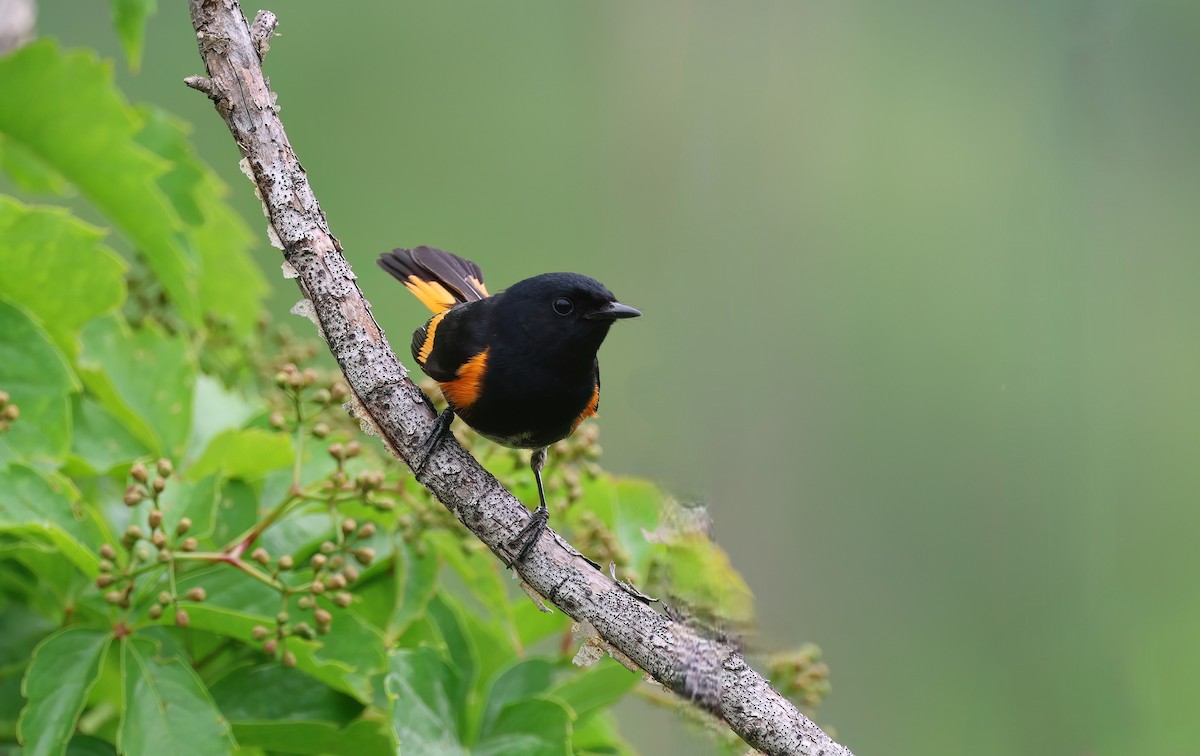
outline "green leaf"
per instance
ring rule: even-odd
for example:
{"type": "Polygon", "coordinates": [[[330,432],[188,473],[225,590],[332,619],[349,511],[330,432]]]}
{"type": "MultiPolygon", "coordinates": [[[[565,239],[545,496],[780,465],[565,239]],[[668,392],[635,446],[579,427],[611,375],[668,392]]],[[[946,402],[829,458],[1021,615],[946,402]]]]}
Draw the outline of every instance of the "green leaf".
{"type": "MultiPolygon", "coordinates": [[[[10,557],[29,571],[17,579],[24,582],[23,590],[7,590],[11,596],[21,596],[29,608],[45,617],[57,617],[62,614],[64,606],[74,605],[83,593],[94,593],[94,584],[62,552],[50,543],[20,539],[10,536],[4,539],[7,543],[0,545],[0,555],[10,557]]],[[[18,634],[0,627],[0,637],[5,639],[4,646],[13,647],[18,634]]],[[[38,639],[60,626],[61,622],[51,622],[38,637],[38,639]]],[[[30,618],[19,623],[25,631],[38,624],[30,618]]],[[[14,569],[9,569],[8,573],[19,573],[14,569]]],[[[28,659],[27,652],[23,658],[28,659]]]]}
{"type": "Polygon", "coordinates": [[[0,465],[8,459],[42,459],[56,461],[65,456],[70,446],[70,393],[79,388],[64,357],[41,328],[21,310],[0,299],[0,390],[8,392],[12,403],[18,405],[21,415],[8,431],[0,436],[0,465]]]}
{"type": "Polygon", "coordinates": [[[253,481],[261,478],[271,471],[291,467],[294,460],[294,451],[291,437],[286,434],[255,428],[225,431],[214,438],[201,456],[187,471],[187,478],[194,479],[218,473],[227,477],[253,481]]]}
{"type": "Polygon", "coordinates": [[[632,672],[613,660],[601,660],[601,661],[568,677],[550,690],[553,697],[567,704],[581,721],[596,712],[609,708],[622,698],[640,682],[641,676],[632,672]]]}
{"type": "Polygon", "coordinates": [[[438,588],[437,576],[441,561],[429,550],[420,557],[408,542],[402,542],[396,552],[396,570],[403,575],[399,598],[396,602],[387,626],[387,637],[393,641],[401,636],[411,623],[424,612],[425,607],[438,588]]]}
{"type": "Polygon", "coordinates": [[[251,419],[262,412],[261,400],[252,401],[238,391],[226,389],[219,380],[201,372],[197,376],[193,400],[193,421],[188,445],[187,458],[192,460],[206,449],[214,437],[223,431],[240,429],[251,419]]]}
{"type": "Polygon", "coordinates": [[[46,538],[89,577],[98,575],[98,558],[92,549],[106,540],[104,530],[90,509],[76,507],[72,497],[68,496],[69,484],[63,479],[55,477],[48,479],[31,469],[20,465],[11,465],[0,470],[0,533],[10,533],[20,536],[46,538]]]}
{"type": "Polygon", "coordinates": [[[52,41],[42,39],[0,59],[0,79],[6,83],[4,97],[0,98],[0,131],[46,163],[78,188],[115,226],[146,261],[186,323],[201,325],[195,257],[182,231],[180,219],[156,181],[169,166],[135,141],[143,121],[113,86],[111,67],[99,60],[93,52],[61,52],[52,41]]]}
{"type": "Polygon", "coordinates": [[[362,712],[364,706],[352,698],[322,685],[315,685],[310,677],[295,669],[287,669],[276,662],[237,670],[223,678],[212,686],[211,693],[224,715],[233,723],[266,721],[323,723],[338,728],[347,725],[362,712]]]}
{"type": "Polygon", "coordinates": [[[18,723],[18,731],[26,756],[40,756],[65,753],[90,690],[99,675],[101,662],[112,638],[111,633],[91,628],[75,627],[64,629],[46,638],[35,650],[22,684],[22,691],[28,700],[18,723]]]}
{"type": "Polygon", "coordinates": [[[188,124],[157,108],[141,105],[138,113],[146,120],[137,142],[169,162],[170,168],[159,180],[159,184],[185,223],[192,246],[201,264],[198,285],[199,301],[206,312],[229,322],[237,334],[244,336],[251,334],[257,326],[264,299],[269,290],[265,276],[248,253],[254,240],[253,234],[237,212],[227,203],[228,188],[207,165],[198,158],[188,139],[188,124]]]}
{"type": "Polygon", "coordinates": [[[127,266],[121,258],[101,243],[104,232],[77,219],[66,209],[28,206],[0,195],[0,268],[5,272],[0,278],[0,296],[23,307],[48,332],[62,352],[70,358],[77,354],[79,333],[85,323],[120,306],[125,297],[124,274],[127,266]]]}
{"type": "Polygon", "coordinates": [[[21,710],[25,703],[25,699],[21,693],[21,677],[17,675],[0,676],[0,737],[5,741],[16,741],[16,724],[21,710]]]}
{"type": "Polygon", "coordinates": [[[550,613],[544,612],[530,600],[517,600],[513,608],[514,620],[520,647],[527,647],[553,635],[560,635],[568,631],[572,622],[571,618],[563,612],[552,609],[550,613]]]}
{"type": "Polygon", "coordinates": [[[66,751],[67,756],[116,756],[116,751],[112,744],[99,738],[86,735],[77,735],[68,743],[66,751]]]}
{"type": "Polygon", "coordinates": [[[488,610],[499,627],[503,628],[514,643],[517,637],[513,604],[507,593],[502,575],[509,574],[490,552],[482,550],[464,551],[462,540],[459,535],[442,530],[436,530],[425,533],[426,542],[435,545],[447,563],[465,583],[473,598],[481,603],[488,610]]]}
{"type": "Polygon", "coordinates": [[[482,736],[471,752],[476,756],[502,756],[519,753],[523,756],[571,756],[571,713],[561,704],[553,700],[536,698],[520,701],[505,707],[492,727],[482,736]]]}
{"type": "Polygon", "coordinates": [[[750,623],[753,619],[753,594],[741,576],[732,566],[725,551],[704,533],[684,533],[664,545],[666,554],[660,563],[660,571],[656,573],[656,583],[670,589],[671,593],[690,606],[701,607],[717,616],[739,623],[750,623]]]}
{"type": "MultiPolygon", "coordinates": [[[[4,638],[4,643],[0,645],[0,667],[7,669],[20,669],[25,666],[36,646],[47,636],[59,628],[58,624],[36,613],[30,605],[12,602],[0,614],[0,638],[4,638]]],[[[29,586],[35,591],[37,586],[29,586]]]]}
{"type": "Polygon", "coordinates": [[[158,454],[177,457],[182,453],[191,423],[193,390],[196,371],[193,352],[184,337],[168,335],[150,323],[133,331],[118,317],[106,317],[91,322],[83,330],[83,351],[78,359],[79,372],[86,385],[112,415],[121,421],[129,431],[158,454]]]}
{"type": "Polygon", "coordinates": [[[219,491],[219,478],[214,475],[197,481],[173,480],[169,482],[160,499],[160,505],[164,512],[163,523],[163,531],[169,533],[174,532],[177,525],[183,517],[188,517],[192,522],[192,526],[188,531],[188,535],[207,543],[215,527],[216,513],[219,491]]]}
{"type": "Polygon", "coordinates": [[[384,686],[391,704],[393,730],[402,753],[458,754],[467,755],[468,751],[457,738],[460,725],[455,712],[462,712],[465,699],[465,686],[454,668],[445,662],[440,653],[430,647],[399,651],[392,654],[384,686]]]}
{"type": "Polygon", "coordinates": [[[239,480],[223,481],[218,500],[217,516],[211,539],[218,544],[224,544],[249,530],[258,521],[258,495],[251,486],[239,480]]]}
{"type": "Polygon", "coordinates": [[[567,515],[576,519],[582,511],[595,515],[617,535],[622,547],[630,556],[629,575],[652,594],[659,588],[692,606],[701,607],[725,619],[738,623],[750,622],[753,615],[753,596],[743,578],[732,566],[727,555],[707,534],[705,518],[667,497],[653,484],[642,479],[601,476],[589,483],[584,497],[567,515]]]}
{"type": "Polygon", "coordinates": [[[89,396],[76,394],[72,399],[73,434],[71,452],[86,463],[93,471],[101,473],[107,472],[117,465],[129,463],[150,453],[148,447],[136,437],[118,420],[101,405],[89,396]]]}
{"type": "Polygon", "coordinates": [[[546,659],[534,658],[520,661],[498,674],[493,682],[484,707],[480,724],[480,733],[488,733],[496,723],[502,711],[509,705],[547,691],[551,686],[555,665],[546,659]]]}
{"type": "Polygon", "coordinates": [[[600,712],[574,724],[571,743],[574,753],[578,756],[636,756],[637,752],[621,737],[609,712],[600,712]]]}
{"type": "Polygon", "coordinates": [[[508,633],[485,614],[466,610],[456,597],[444,591],[431,598],[425,613],[432,620],[449,652],[451,660],[469,691],[463,722],[465,728],[459,736],[467,742],[473,733],[472,726],[481,719],[487,687],[499,671],[511,663],[517,653],[508,633]]]}
{"type": "MultiPolygon", "coordinates": [[[[371,701],[375,693],[371,678],[387,668],[382,634],[352,613],[338,613],[330,631],[318,641],[307,641],[294,637],[288,639],[288,647],[297,657],[297,669],[312,678],[365,703],[371,701]]],[[[189,604],[190,627],[259,645],[251,638],[255,625],[273,626],[280,599],[275,591],[234,569],[223,567],[194,572],[178,582],[181,594],[193,586],[204,586],[210,597],[202,604],[189,604]]]]}
{"type": "Polygon", "coordinates": [[[370,720],[359,720],[343,728],[319,722],[270,721],[234,724],[234,732],[241,747],[259,747],[269,752],[301,755],[322,756],[329,754],[352,754],[356,756],[393,756],[396,752],[393,741],[388,732],[386,723],[370,720]]]}
{"type": "Polygon", "coordinates": [[[140,67],[146,22],[157,10],[157,0],[111,0],[111,4],[115,26],[131,70],[137,71],[140,67]]]}
{"type": "Polygon", "coordinates": [[[69,194],[72,187],[61,175],[20,143],[7,138],[0,134],[0,170],[7,175],[17,187],[29,193],[61,196],[69,194]]]}
{"type": "Polygon", "coordinates": [[[231,753],[234,745],[229,725],[217,708],[200,678],[184,660],[170,654],[161,645],[143,637],[131,636],[121,643],[121,671],[124,682],[124,707],[117,739],[118,750],[125,753],[191,756],[231,753]]]}

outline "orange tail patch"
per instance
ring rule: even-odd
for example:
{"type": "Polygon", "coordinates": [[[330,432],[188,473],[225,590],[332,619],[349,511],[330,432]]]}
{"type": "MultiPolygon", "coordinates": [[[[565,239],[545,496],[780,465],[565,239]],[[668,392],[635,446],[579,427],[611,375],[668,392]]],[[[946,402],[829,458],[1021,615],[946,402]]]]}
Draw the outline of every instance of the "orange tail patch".
{"type": "Polygon", "coordinates": [[[414,275],[409,275],[403,284],[411,292],[427,307],[436,314],[449,309],[458,301],[452,293],[439,282],[424,280],[414,275]]]}

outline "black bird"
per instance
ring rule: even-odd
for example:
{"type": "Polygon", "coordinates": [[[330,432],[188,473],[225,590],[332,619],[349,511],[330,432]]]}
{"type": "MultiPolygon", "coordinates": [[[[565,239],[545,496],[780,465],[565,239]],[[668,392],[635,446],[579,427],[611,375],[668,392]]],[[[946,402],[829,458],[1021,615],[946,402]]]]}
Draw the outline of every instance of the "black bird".
{"type": "Polygon", "coordinates": [[[531,461],[540,501],[530,520],[508,547],[521,547],[514,561],[523,559],[541,535],[549,518],[541,475],[548,446],[571,435],[583,420],[598,412],[600,380],[597,352],[615,319],[638,317],[641,312],[618,301],[601,282],[576,273],[548,273],[526,279],[495,295],[489,295],[478,265],[442,250],[423,246],[412,249],[396,249],[380,256],[377,264],[401,282],[436,314],[414,332],[411,347],[413,357],[427,375],[437,381],[449,407],[439,417],[413,469],[418,473],[449,429],[456,414],[481,435],[504,446],[534,450],[531,461]]]}

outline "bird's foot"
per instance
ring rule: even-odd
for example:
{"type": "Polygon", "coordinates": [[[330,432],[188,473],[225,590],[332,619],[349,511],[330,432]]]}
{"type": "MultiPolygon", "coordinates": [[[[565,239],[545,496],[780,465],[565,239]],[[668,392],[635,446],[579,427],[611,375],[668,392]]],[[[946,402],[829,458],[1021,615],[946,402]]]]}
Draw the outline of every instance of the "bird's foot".
{"type": "Polygon", "coordinates": [[[449,433],[455,415],[452,409],[447,408],[436,417],[433,428],[422,444],[421,450],[410,463],[414,476],[420,476],[429,460],[440,444],[449,433]]]}
{"type": "Polygon", "coordinates": [[[525,559],[546,528],[549,517],[547,507],[541,503],[533,512],[525,525],[519,533],[506,544],[510,550],[520,548],[515,558],[508,562],[506,566],[511,569],[514,564],[525,559]]]}

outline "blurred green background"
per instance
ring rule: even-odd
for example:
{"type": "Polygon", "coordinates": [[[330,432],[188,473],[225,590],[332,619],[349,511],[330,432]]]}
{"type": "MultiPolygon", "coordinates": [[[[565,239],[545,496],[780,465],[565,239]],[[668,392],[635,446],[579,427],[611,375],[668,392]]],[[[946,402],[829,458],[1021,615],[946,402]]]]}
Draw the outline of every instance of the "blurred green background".
{"type": "MultiPolygon", "coordinates": [[[[436,244],[479,261],[494,290],[547,269],[595,275],[647,317],[617,327],[604,348],[603,436],[609,468],[651,476],[710,507],[718,536],[759,597],[759,649],[820,643],[833,670],[834,692],[816,718],[859,754],[1200,754],[1200,342],[1200,2],[1013,2],[683,2],[337,2],[279,0],[280,34],[266,63],[292,142],[382,324],[401,349],[426,313],[372,265],[376,254],[397,245],[436,244]]],[[[231,140],[206,99],[179,83],[201,68],[183,0],[166,0],[150,25],[142,73],[116,72],[133,99],[154,101],[192,122],[201,154],[225,176],[248,220],[263,225],[231,140]]],[[[117,56],[106,2],[41,1],[39,32],[117,56]]],[[[704,745],[675,720],[636,701],[621,708],[631,739],[649,753],[703,753],[704,745]]],[[[280,319],[298,294],[275,275],[280,319]]],[[[263,235],[259,261],[274,273],[280,260],[263,235]]]]}

